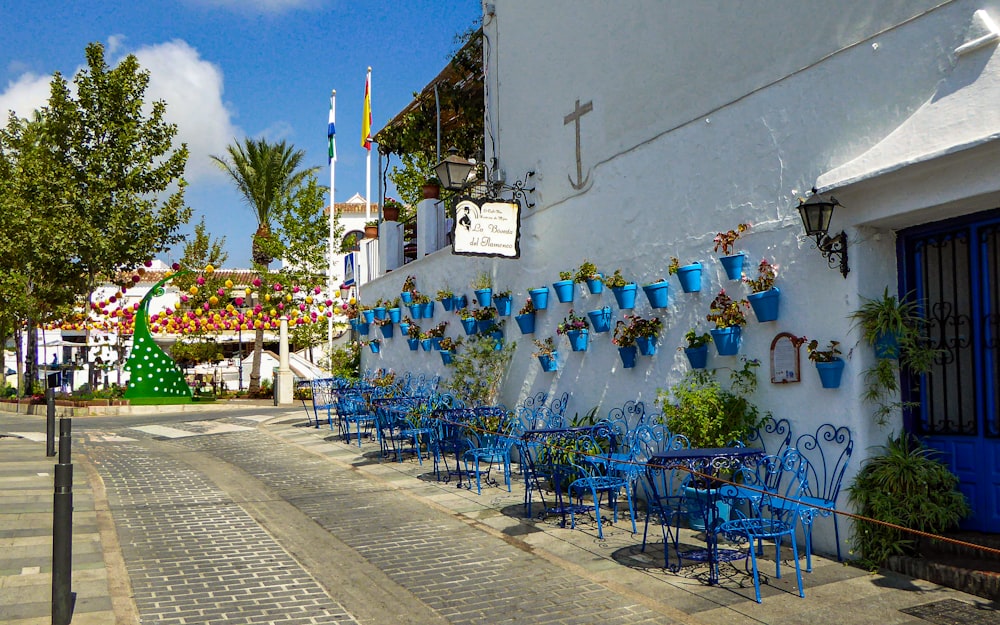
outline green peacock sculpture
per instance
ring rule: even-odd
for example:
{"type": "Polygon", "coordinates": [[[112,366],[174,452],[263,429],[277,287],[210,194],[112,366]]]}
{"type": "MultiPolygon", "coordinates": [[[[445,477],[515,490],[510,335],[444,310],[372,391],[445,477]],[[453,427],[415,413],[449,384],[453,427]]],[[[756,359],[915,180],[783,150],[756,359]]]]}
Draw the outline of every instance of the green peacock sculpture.
{"type": "Polygon", "coordinates": [[[163,285],[178,275],[190,272],[179,272],[156,283],[142,299],[134,320],[133,346],[124,367],[131,374],[124,397],[134,404],[174,404],[192,402],[192,391],[184,379],[183,373],[171,357],[154,342],[149,326],[149,306],[153,297],[162,295],[164,291],[163,285]]]}

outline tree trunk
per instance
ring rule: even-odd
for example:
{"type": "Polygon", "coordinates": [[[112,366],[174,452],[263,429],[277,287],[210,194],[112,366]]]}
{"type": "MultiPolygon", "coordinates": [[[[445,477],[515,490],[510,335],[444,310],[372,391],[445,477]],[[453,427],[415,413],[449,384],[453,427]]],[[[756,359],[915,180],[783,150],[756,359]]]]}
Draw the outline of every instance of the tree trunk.
{"type": "Polygon", "coordinates": [[[25,364],[24,377],[24,391],[25,395],[29,395],[33,393],[34,387],[38,379],[38,372],[37,351],[38,347],[37,332],[37,326],[33,318],[29,318],[26,325],[26,347],[24,357],[25,364]]]}
{"type": "Polygon", "coordinates": [[[261,360],[263,344],[264,328],[258,328],[255,332],[254,348],[250,378],[248,391],[252,394],[260,389],[261,370],[261,360]]]}

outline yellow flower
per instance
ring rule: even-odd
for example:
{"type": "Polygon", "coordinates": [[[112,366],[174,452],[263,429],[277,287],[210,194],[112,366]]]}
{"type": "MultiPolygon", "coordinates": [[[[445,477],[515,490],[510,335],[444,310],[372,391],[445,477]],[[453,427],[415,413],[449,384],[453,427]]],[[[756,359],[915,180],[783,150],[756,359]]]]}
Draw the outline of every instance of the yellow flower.
{"type": "Polygon", "coordinates": [[[214,272],[214,266],[210,264],[207,264],[204,270],[206,274],[207,273],[210,274],[214,272]]]}

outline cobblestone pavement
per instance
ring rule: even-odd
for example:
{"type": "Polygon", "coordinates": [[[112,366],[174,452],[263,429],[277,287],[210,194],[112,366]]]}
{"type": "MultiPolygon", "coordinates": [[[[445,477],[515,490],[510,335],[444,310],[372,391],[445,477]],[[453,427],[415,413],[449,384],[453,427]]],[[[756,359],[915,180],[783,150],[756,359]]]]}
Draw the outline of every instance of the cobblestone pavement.
{"type": "MultiPolygon", "coordinates": [[[[759,623],[789,625],[832,617],[849,625],[927,625],[928,621],[911,614],[914,607],[950,598],[987,614],[989,606],[973,597],[900,576],[878,576],[819,557],[805,580],[806,600],[795,594],[794,574],[766,581],[763,605],[753,602],[753,587],[745,572],[730,566],[719,587],[705,587],[699,566],[686,567],[678,574],[663,570],[659,532],[645,554],[627,522],[607,523],[600,541],[592,519],[580,519],[577,529],[561,528],[556,517],[525,519],[521,516],[523,488],[484,487],[482,495],[434,480],[431,463],[380,461],[375,444],[345,445],[328,430],[304,427],[302,413],[288,413],[270,421],[249,417],[171,424],[169,429],[149,428],[87,433],[83,447],[104,480],[139,614],[147,623],[522,623],[527,624],[614,623],[759,623]]],[[[688,533],[683,540],[697,546],[698,537],[688,533]]]]}

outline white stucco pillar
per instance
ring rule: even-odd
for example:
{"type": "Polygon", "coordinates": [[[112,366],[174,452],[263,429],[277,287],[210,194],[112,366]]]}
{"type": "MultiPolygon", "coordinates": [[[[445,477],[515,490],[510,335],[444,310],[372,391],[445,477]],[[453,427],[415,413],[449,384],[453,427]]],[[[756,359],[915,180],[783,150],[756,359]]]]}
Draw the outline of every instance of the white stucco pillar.
{"type": "Polygon", "coordinates": [[[417,206],[417,255],[418,259],[443,247],[445,239],[443,234],[444,228],[444,202],[432,199],[423,199],[417,206]]]}
{"type": "Polygon", "coordinates": [[[288,321],[288,317],[284,315],[280,317],[279,344],[279,363],[277,380],[275,380],[273,389],[275,394],[276,404],[289,404],[293,403],[293,377],[289,365],[288,321]]]}
{"type": "Polygon", "coordinates": [[[383,221],[380,226],[379,237],[379,264],[383,273],[390,271],[402,266],[403,262],[403,224],[395,221],[383,221]]]}

